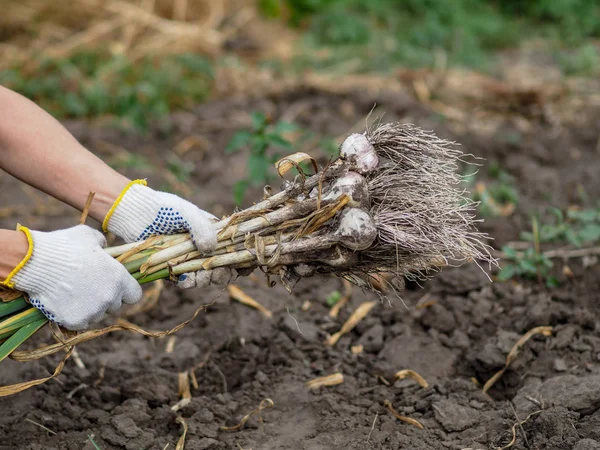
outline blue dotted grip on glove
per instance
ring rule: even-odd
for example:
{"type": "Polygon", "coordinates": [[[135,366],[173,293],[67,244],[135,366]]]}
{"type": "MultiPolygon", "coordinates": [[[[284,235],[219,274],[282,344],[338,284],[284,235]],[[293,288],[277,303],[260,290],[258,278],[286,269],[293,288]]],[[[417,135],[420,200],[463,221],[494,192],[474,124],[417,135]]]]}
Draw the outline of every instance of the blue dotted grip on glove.
{"type": "Polygon", "coordinates": [[[181,215],[178,211],[174,211],[173,208],[161,207],[156,217],[152,223],[146,227],[136,240],[140,241],[156,235],[170,235],[190,230],[190,225],[181,215]]]}
{"type": "Polygon", "coordinates": [[[30,303],[36,308],[42,312],[50,321],[55,323],[60,326],[61,326],[61,324],[55,320],[55,315],[46,310],[44,306],[40,301],[36,299],[30,298],[30,303]]]}

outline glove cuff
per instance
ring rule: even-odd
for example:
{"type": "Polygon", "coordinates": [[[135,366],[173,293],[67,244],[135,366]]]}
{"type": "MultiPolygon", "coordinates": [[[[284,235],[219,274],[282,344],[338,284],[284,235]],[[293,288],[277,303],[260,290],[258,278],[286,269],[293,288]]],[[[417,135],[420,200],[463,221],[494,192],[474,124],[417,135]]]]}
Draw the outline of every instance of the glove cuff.
{"type": "Polygon", "coordinates": [[[123,189],[117,198],[112,205],[105,217],[102,224],[102,230],[105,232],[110,231],[109,227],[110,227],[109,223],[113,217],[117,209],[122,202],[125,197],[135,185],[147,186],[147,181],[142,179],[138,179],[129,182],[123,189]]]}
{"type": "Polygon", "coordinates": [[[12,289],[15,288],[15,277],[17,274],[25,265],[30,259],[32,255],[33,251],[33,239],[31,233],[29,229],[18,224],[16,230],[23,232],[26,236],[28,243],[28,250],[25,256],[19,263],[9,274],[4,281],[0,281],[0,286],[4,286],[12,289]]]}
{"type": "Polygon", "coordinates": [[[103,221],[103,231],[113,233],[119,236],[128,242],[133,242],[139,237],[140,231],[140,225],[152,220],[153,216],[153,212],[156,208],[156,192],[150,188],[148,188],[145,180],[134,180],[127,185],[114,203],[103,221]]]}
{"type": "Polygon", "coordinates": [[[49,233],[28,230],[27,228],[21,227],[27,236],[30,243],[28,254],[15,270],[11,280],[15,288],[19,290],[28,292],[30,296],[38,293],[43,286],[51,284],[55,284],[57,280],[64,276],[64,272],[69,269],[69,261],[65,261],[65,257],[71,245],[67,236],[58,236],[54,234],[51,241],[48,240],[49,233]]]}

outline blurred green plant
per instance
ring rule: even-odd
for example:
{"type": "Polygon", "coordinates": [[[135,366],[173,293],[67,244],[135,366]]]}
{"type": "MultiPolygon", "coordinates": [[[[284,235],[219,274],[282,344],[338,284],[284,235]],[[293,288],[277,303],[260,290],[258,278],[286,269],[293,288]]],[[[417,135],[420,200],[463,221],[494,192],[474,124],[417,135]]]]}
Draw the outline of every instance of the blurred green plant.
{"type": "Polygon", "coordinates": [[[507,264],[503,264],[502,268],[497,277],[498,281],[507,281],[516,277],[531,279],[543,279],[548,287],[555,287],[559,285],[558,280],[549,274],[553,266],[553,261],[542,253],[537,253],[533,247],[527,248],[524,252],[519,252],[513,248],[505,245],[502,250],[507,260],[511,261],[507,264]]]}
{"type": "Polygon", "coordinates": [[[562,71],[566,75],[592,76],[600,74],[600,49],[594,45],[589,43],[572,51],[566,50],[562,50],[557,53],[556,59],[562,71]]]}
{"type": "Polygon", "coordinates": [[[489,183],[477,182],[477,172],[470,173],[465,176],[467,184],[472,188],[472,200],[479,202],[478,212],[484,217],[507,216],[512,214],[519,201],[519,196],[514,178],[496,162],[492,162],[488,169],[488,173],[493,181],[489,183]]]}
{"type": "Polygon", "coordinates": [[[183,183],[188,182],[195,168],[194,163],[189,161],[185,161],[178,156],[174,153],[172,153],[167,156],[166,161],[167,168],[171,173],[178,181],[183,183]]]}
{"type": "MultiPolygon", "coordinates": [[[[598,207],[586,209],[570,209],[565,212],[555,207],[548,208],[547,213],[548,218],[545,222],[541,224],[539,232],[539,241],[542,243],[553,243],[566,242],[576,247],[580,247],[587,244],[594,244],[600,242],[600,204],[598,207]]],[[[520,239],[533,243],[535,237],[532,232],[521,232],[520,239]]]]}
{"type": "Polygon", "coordinates": [[[506,281],[516,277],[544,280],[549,287],[558,286],[558,280],[549,274],[553,267],[552,261],[540,249],[542,243],[568,243],[576,247],[580,247],[586,244],[590,245],[600,243],[600,204],[597,208],[579,209],[570,209],[565,213],[560,209],[553,207],[548,208],[545,222],[541,224],[539,218],[535,216],[531,220],[532,226],[530,232],[522,232],[520,238],[533,244],[522,252],[505,245],[502,250],[509,264],[504,264],[498,275],[498,280],[506,281]]]}
{"type": "Polygon", "coordinates": [[[112,56],[97,52],[80,52],[67,59],[42,61],[33,71],[16,68],[0,72],[0,84],[12,89],[33,100],[58,118],[73,118],[110,116],[118,118],[123,125],[144,131],[155,118],[163,117],[176,108],[191,107],[206,98],[211,86],[213,76],[211,64],[205,57],[189,54],[179,54],[157,60],[148,59],[133,62],[122,56],[112,56]]]}
{"type": "Polygon", "coordinates": [[[340,146],[336,140],[330,137],[321,137],[318,147],[324,152],[324,154],[332,158],[335,158],[339,156],[340,146]]]}
{"type": "Polygon", "coordinates": [[[559,281],[555,277],[551,275],[551,271],[554,265],[551,259],[540,251],[540,246],[539,223],[537,217],[532,217],[532,227],[533,245],[524,251],[520,252],[513,248],[505,245],[502,250],[508,263],[503,265],[497,277],[498,281],[507,281],[513,278],[518,277],[529,279],[536,279],[541,282],[544,281],[548,287],[555,287],[559,285],[559,281]]]}
{"type": "Polygon", "coordinates": [[[251,114],[252,125],[250,129],[236,132],[232,137],[225,151],[231,153],[245,148],[249,149],[247,164],[247,177],[237,182],[234,187],[233,193],[234,201],[239,205],[243,201],[247,189],[251,186],[263,186],[275,177],[273,164],[281,157],[278,153],[268,151],[274,148],[286,150],[292,150],[292,144],[284,137],[285,133],[297,130],[297,126],[287,122],[279,121],[273,125],[263,113],[255,112],[251,114]]]}
{"type": "Polygon", "coordinates": [[[111,167],[117,170],[122,169],[127,169],[131,168],[138,169],[152,169],[153,167],[148,158],[143,155],[136,153],[130,153],[128,152],[123,154],[119,154],[109,160],[108,162],[111,167]]]}
{"type": "Polygon", "coordinates": [[[343,70],[361,71],[390,69],[400,63],[412,67],[435,65],[442,54],[450,64],[483,68],[489,66],[491,52],[498,49],[515,46],[526,39],[540,36],[570,45],[577,45],[587,38],[600,36],[600,3],[592,0],[412,0],[261,0],[258,5],[265,16],[273,18],[286,18],[293,25],[307,30],[305,42],[310,47],[330,47],[331,52],[309,52],[296,63],[302,66],[310,65],[330,70],[341,64],[343,70]]]}
{"type": "Polygon", "coordinates": [[[563,41],[570,43],[576,43],[587,37],[600,37],[600,4],[594,0],[495,0],[494,3],[498,5],[501,11],[512,16],[526,18],[530,23],[551,28],[546,30],[548,34],[553,35],[563,41]]]}
{"type": "Polygon", "coordinates": [[[330,293],[326,298],[325,302],[327,306],[331,308],[332,307],[339,302],[342,298],[342,294],[340,291],[336,290],[330,293]]]}

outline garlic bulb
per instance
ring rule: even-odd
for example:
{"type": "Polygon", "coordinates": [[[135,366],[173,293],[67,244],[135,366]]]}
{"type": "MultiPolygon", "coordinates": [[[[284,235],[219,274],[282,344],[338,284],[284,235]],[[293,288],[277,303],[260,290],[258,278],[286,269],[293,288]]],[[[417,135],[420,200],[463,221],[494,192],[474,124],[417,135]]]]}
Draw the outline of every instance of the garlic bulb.
{"type": "Polygon", "coordinates": [[[364,174],[368,173],[377,168],[379,162],[379,158],[373,146],[365,135],[356,133],[351,135],[341,144],[340,154],[341,158],[354,162],[359,173],[364,174]]]}
{"type": "Polygon", "coordinates": [[[331,187],[329,192],[325,195],[324,199],[329,200],[337,199],[340,195],[345,194],[349,195],[353,201],[361,205],[368,205],[369,199],[367,182],[361,175],[355,172],[350,171],[342,177],[336,180],[334,184],[331,187]]]}
{"type": "Polygon", "coordinates": [[[341,215],[340,223],[337,229],[333,234],[335,239],[344,246],[352,250],[358,251],[368,249],[373,243],[377,236],[377,228],[371,216],[365,211],[359,208],[350,208],[344,210],[341,215]]]}

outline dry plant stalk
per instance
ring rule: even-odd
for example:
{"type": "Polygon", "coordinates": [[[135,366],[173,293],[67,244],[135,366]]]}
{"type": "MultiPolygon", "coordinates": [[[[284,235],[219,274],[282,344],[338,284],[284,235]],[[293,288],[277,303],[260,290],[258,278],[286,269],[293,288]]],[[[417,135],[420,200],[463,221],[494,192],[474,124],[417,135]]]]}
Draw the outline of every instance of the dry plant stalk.
{"type": "Polygon", "coordinates": [[[91,205],[95,196],[95,192],[90,191],[87,198],[83,208],[79,223],[84,225],[86,221],[89,214],[89,210],[91,207],[91,205]]]}
{"type": "Polygon", "coordinates": [[[506,361],[504,367],[490,378],[485,384],[482,392],[487,393],[492,386],[498,381],[509,367],[512,362],[516,359],[520,350],[526,342],[534,336],[540,334],[547,337],[552,335],[553,328],[550,326],[539,326],[530,330],[521,337],[511,349],[506,358],[506,361]]]}
{"type": "Polygon", "coordinates": [[[213,303],[206,305],[200,305],[190,318],[169,330],[157,332],[151,332],[131,323],[125,323],[114,325],[99,329],[88,330],[77,334],[61,342],[44,346],[34,350],[26,351],[16,351],[11,354],[11,359],[22,362],[36,360],[53,354],[66,348],[68,349],[77,344],[85,342],[111,332],[126,330],[136,332],[148,337],[158,338],[174,334],[196,318],[199,313],[206,310],[213,303]]]}
{"type": "Polygon", "coordinates": [[[261,414],[263,410],[273,408],[275,403],[269,398],[262,400],[258,407],[254,410],[244,416],[240,422],[236,425],[231,427],[224,426],[220,427],[220,431],[237,431],[243,428],[243,427],[251,417],[253,414],[258,414],[260,420],[262,423],[262,416],[261,414]]]}
{"type": "Polygon", "coordinates": [[[12,289],[6,288],[2,286],[1,288],[0,286],[0,302],[9,302],[16,299],[20,298],[23,294],[20,292],[12,289]]]}
{"type": "Polygon", "coordinates": [[[352,330],[370,311],[378,302],[376,301],[368,301],[362,303],[351,315],[338,332],[332,335],[326,340],[325,344],[329,346],[334,346],[339,340],[342,336],[352,330]]]}
{"type": "Polygon", "coordinates": [[[415,419],[408,417],[400,415],[393,407],[392,403],[388,399],[384,400],[384,406],[389,410],[391,414],[399,420],[417,427],[420,429],[424,429],[424,427],[420,422],[415,419]]]}
{"type": "Polygon", "coordinates": [[[175,336],[170,336],[165,347],[165,353],[169,354],[172,353],[173,353],[177,337],[175,336]]]}
{"type": "Polygon", "coordinates": [[[502,447],[497,448],[496,450],[504,450],[508,449],[512,447],[516,444],[517,434],[516,429],[521,426],[525,424],[527,422],[533,417],[543,412],[542,410],[538,410],[538,411],[533,412],[526,417],[523,421],[517,422],[511,427],[512,438],[510,442],[504,446],[502,447]]]}
{"type": "Polygon", "coordinates": [[[333,386],[344,383],[344,379],[343,374],[338,372],[338,373],[331,374],[326,376],[319,377],[306,382],[304,385],[310,389],[315,389],[326,386],[333,386]]]}
{"type": "Polygon", "coordinates": [[[25,418],[25,421],[29,422],[38,427],[53,435],[57,435],[57,433],[41,424],[32,420],[28,418],[25,418]]]}
{"type": "Polygon", "coordinates": [[[29,71],[39,65],[41,54],[55,58],[64,59],[83,48],[88,49],[96,47],[117,48],[133,61],[148,56],[161,56],[175,53],[196,52],[215,56],[232,31],[225,33],[219,30],[224,19],[223,2],[206,0],[185,2],[186,8],[177,7],[183,2],[175,2],[171,17],[161,16],[160,8],[155,8],[154,2],[133,2],[118,0],[74,2],[67,11],[58,3],[35,0],[25,0],[21,2],[8,2],[3,5],[3,13],[17,28],[27,30],[16,39],[7,41],[0,49],[0,67],[7,68],[17,65],[29,71]]]}
{"type": "Polygon", "coordinates": [[[237,285],[231,284],[227,287],[230,297],[240,303],[255,309],[259,311],[262,315],[268,319],[272,318],[273,314],[270,310],[259,303],[247,294],[240,288],[237,285]]]}
{"type": "Polygon", "coordinates": [[[187,371],[178,373],[178,391],[180,399],[176,404],[170,408],[174,411],[178,411],[187,405],[191,402],[192,398],[190,387],[189,375],[187,371]]]}
{"type": "Polygon", "coordinates": [[[0,386],[0,397],[10,396],[28,389],[32,387],[40,385],[52,379],[57,377],[62,371],[66,362],[72,354],[73,347],[69,347],[69,348],[63,358],[57,366],[54,372],[49,376],[38,379],[6,386],[0,386]]]}
{"type": "Polygon", "coordinates": [[[364,347],[361,343],[360,345],[357,345],[351,346],[351,353],[357,355],[363,353],[364,349],[364,347]]]}
{"type": "Polygon", "coordinates": [[[283,158],[276,162],[275,166],[280,176],[284,176],[287,172],[293,168],[299,168],[300,163],[310,161],[312,165],[315,172],[318,172],[318,167],[316,161],[309,155],[302,152],[298,152],[291,155],[283,158]]]}
{"type": "Polygon", "coordinates": [[[185,446],[185,441],[188,430],[188,425],[186,421],[183,417],[179,416],[178,416],[176,420],[176,422],[182,425],[182,433],[180,437],[177,442],[175,450],[184,450],[185,446]]]}
{"type": "Polygon", "coordinates": [[[408,369],[404,369],[406,370],[401,370],[397,372],[394,376],[394,381],[401,380],[406,378],[410,378],[417,382],[421,387],[426,389],[430,386],[425,379],[419,374],[415,371],[408,369]]]}

